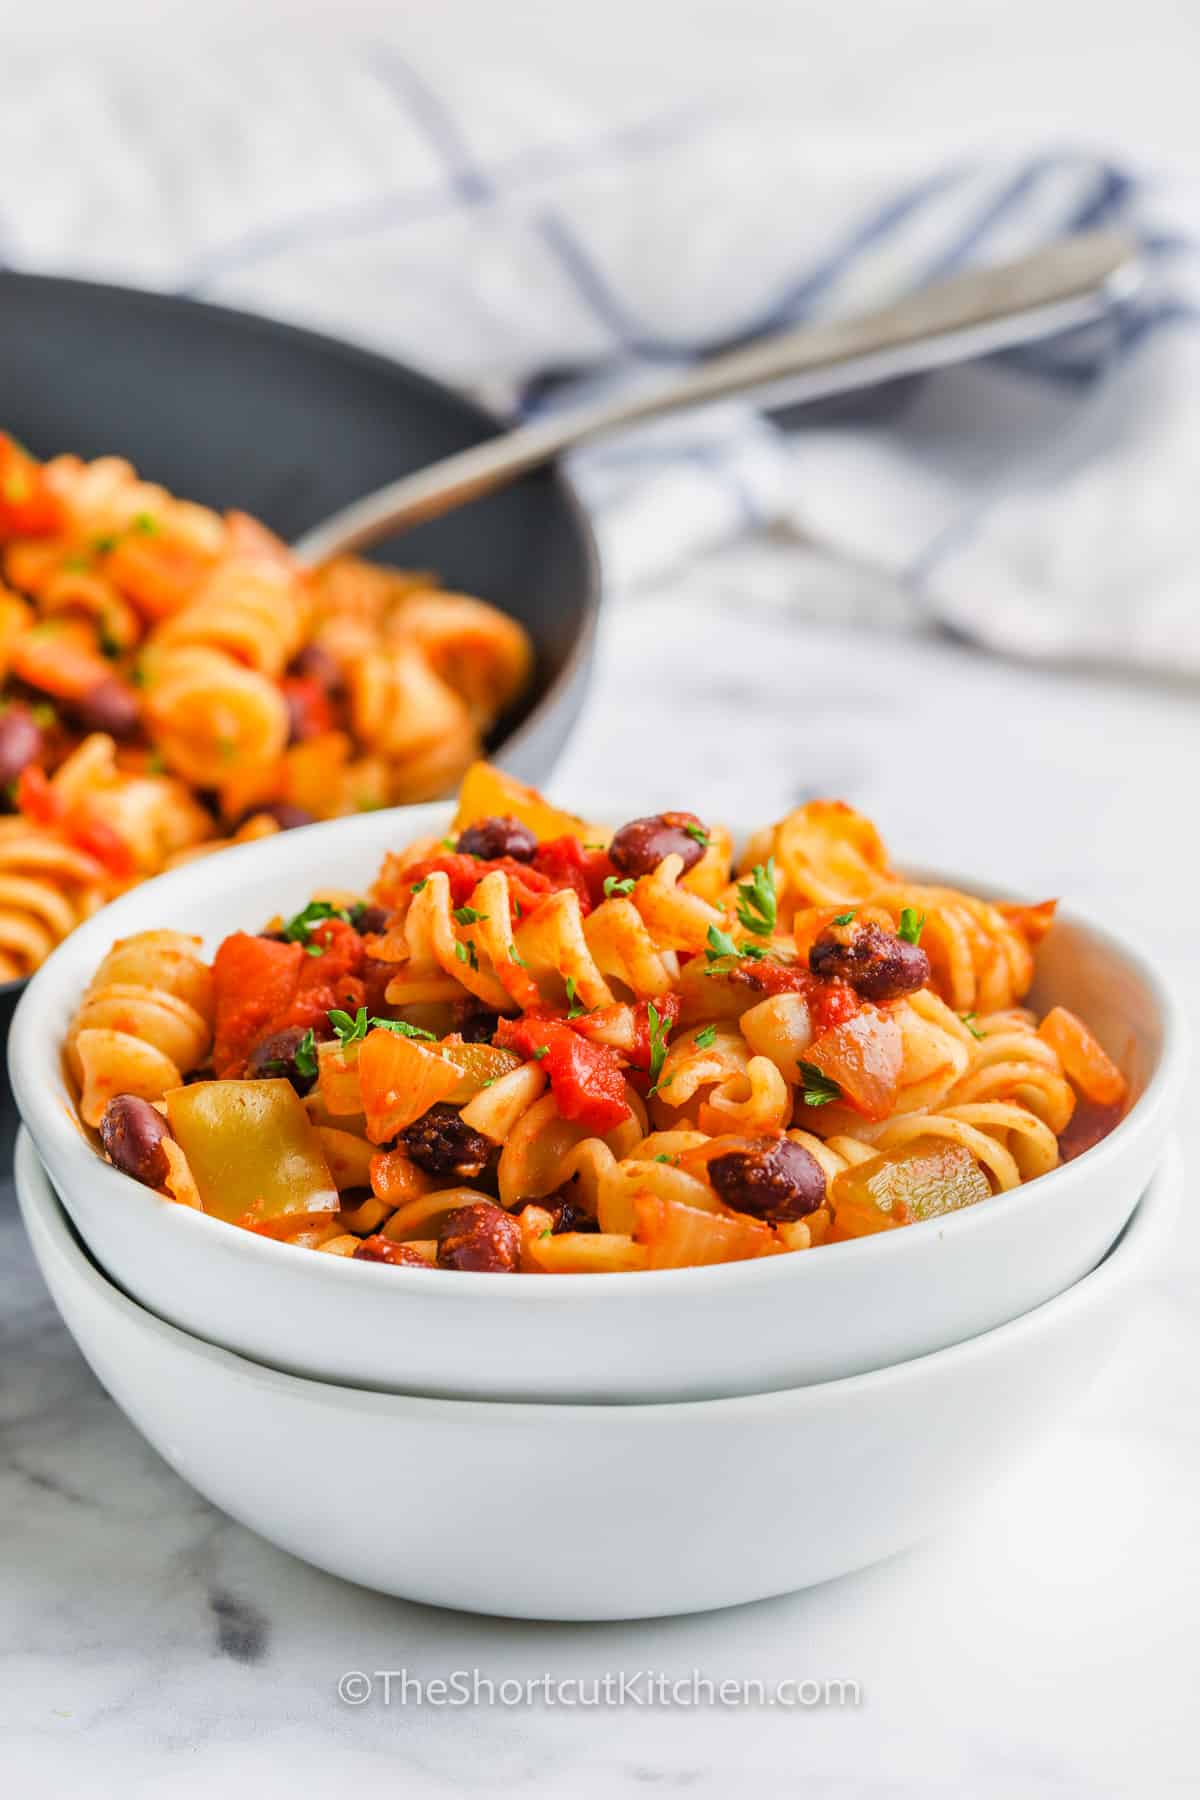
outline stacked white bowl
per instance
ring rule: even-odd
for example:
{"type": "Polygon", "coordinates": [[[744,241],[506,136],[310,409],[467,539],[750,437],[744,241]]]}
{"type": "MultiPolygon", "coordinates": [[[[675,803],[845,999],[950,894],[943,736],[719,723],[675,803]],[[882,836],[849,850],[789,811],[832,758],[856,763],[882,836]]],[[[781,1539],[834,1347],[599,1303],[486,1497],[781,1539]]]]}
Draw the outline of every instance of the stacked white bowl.
{"type": "Polygon", "coordinates": [[[113,938],[160,925],[198,933],[208,944],[297,906],[329,881],[366,890],[385,852],[449,822],[446,807],[344,820],[222,854],[136,889],[70,937],[32,981],[10,1031],[10,1073],[26,1129],[17,1151],[18,1192],[36,1255],[62,1315],[101,1380],[155,1447],[206,1497],[286,1549],[342,1576],[420,1601],[532,1618],[599,1619],[667,1614],[732,1604],[808,1585],[879,1559],[950,1520],[1098,1374],[1169,1227],[1180,1173],[1168,1136],[1186,1065],[1186,1028],[1167,985],[1141,955],[1095,926],[1068,915],[1044,941],[1033,1004],[1077,1010],[1132,1076],[1137,1101],[1111,1136],[1077,1160],[1028,1186],[901,1232],[753,1263],[607,1276],[444,1275],[313,1254],[246,1232],[167,1201],[104,1163],[78,1124],[62,1061],[63,1037],[81,992],[113,938]],[[365,1492],[393,1500],[393,1528],[366,1536],[342,1526],[365,1492]]]}

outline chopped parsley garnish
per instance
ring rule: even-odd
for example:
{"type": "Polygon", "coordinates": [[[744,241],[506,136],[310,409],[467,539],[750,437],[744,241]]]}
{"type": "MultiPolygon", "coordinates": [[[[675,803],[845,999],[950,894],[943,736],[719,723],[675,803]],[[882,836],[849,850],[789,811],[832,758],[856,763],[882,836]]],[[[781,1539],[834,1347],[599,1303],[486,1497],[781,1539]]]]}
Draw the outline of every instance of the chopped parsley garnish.
{"type": "Polygon", "coordinates": [[[466,904],[453,910],[452,916],[457,923],[464,926],[485,921],[489,917],[466,904]]]}
{"type": "Polygon", "coordinates": [[[411,886],[410,892],[414,895],[421,893],[428,886],[429,877],[427,876],[411,886]]]}
{"type": "Polygon", "coordinates": [[[962,1022],[974,1038],[982,1041],[986,1035],[976,1027],[975,1021],[977,1017],[977,1013],[973,1011],[959,1015],[962,1022]]]}
{"type": "Polygon", "coordinates": [[[605,898],[627,895],[632,891],[635,885],[635,878],[620,878],[616,876],[609,876],[604,879],[603,888],[605,898]]]}
{"type": "Polygon", "coordinates": [[[749,881],[738,884],[737,917],[742,926],[754,935],[767,938],[773,935],[777,918],[777,905],[774,881],[776,868],[771,857],[765,867],[756,864],[749,881]]]}
{"type": "Polygon", "coordinates": [[[802,1099],[806,1106],[821,1106],[838,1100],[842,1097],[840,1087],[836,1081],[829,1077],[815,1064],[801,1060],[798,1065],[803,1087],[802,1099]]]}
{"type": "Polygon", "coordinates": [[[155,750],[148,755],[146,765],[147,773],[160,775],[166,772],[166,762],[160,751],[155,750]]]}
{"type": "Polygon", "coordinates": [[[101,534],[92,539],[90,548],[94,554],[103,555],[112,551],[116,547],[117,539],[116,534],[101,534]]]}
{"type": "Polygon", "coordinates": [[[538,1235],[538,1241],[541,1241],[547,1238],[552,1237],[553,1233],[552,1227],[546,1227],[538,1235]]]}
{"type": "Polygon", "coordinates": [[[655,1162],[676,1165],[679,1159],[664,1152],[659,1152],[654,1158],[655,1162]]]}
{"type": "Polygon", "coordinates": [[[129,678],[132,685],[137,688],[145,687],[147,677],[144,665],[138,664],[131,669],[129,673],[129,678]]]}
{"type": "Polygon", "coordinates": [[[479,964],[476,950],[473,943],[455,942],[455,954],[457,959],[464,964],[469,964],[472,969],[478,970],[479,964]]]}
{"type": "Polygon", "coordinates": [[[513,943],[509,948],[509,960],[523,968],[527,968],[526,961],[513,943]]]}
{"type": "Polygon", "coordinates": [[[710,1024],[697,1033],[694,1042],[695,1046],[700,1049],[706,1049],[714,1043],[716,1035],[716,1024],[710,1024]]]}
{"type": "Polygon", "coordinates": [[[360,1006],[354,1016],[341,1009],[331,1009],[327,1016],[343,1048],[364,1039],[370,1030],[382,1029],[407,1038],[436,1041],[435,1033],[399,1020],[391,1020],[369,1015],[365,1006],[360,1006]]]}
{"type": "Polygon", "coordinates": [[[898,934],[903,941],[913,945],[918,945],[926,921],[924,913],[919,913],[913,908],[906,907],[901,910],[898,934]]]}
{"type": "Polygon", "coordinates": [[[549,1046],[542,1045],[535,1048],[532,1052],[532,1057],[534,1060],[541,1061],[549,1054],[549,1046]]]}
{"type": "Polygon", "coordinates": [[[87,557],[80,555],[75,555],[65,558],[61,566],[64,572],[89,572],[91,564],[87,557]]]}
{"type": "Polygon", "coordinates": [[[738,945],[730,934],[715,926],[710,926],[707,935],[706,959],[708,966],[705,972],[711,975],[725,972],[744,960],[758,961],[764,959],[769,953],[765,946],[753,943],[738,945]]]}
{"type": "Polygon", "coordinates": [[[50,729],[57,725],[59,719],[53,706],[45,702],[37,702],[30,709],[34,723],[43,730],[50,729]]]}
{"type": "Polygon", "coordinates": [[[855,917],[856,909],[851,909],[838,915],[831,920],[831,925],[839,927],[845,926],[851,923],[855,917]]]}
{"type": "Polygon", "coordinates": [[[157,520],[147,512],[143,512],[136,515],[132,522],[132,529],[142,535],[153,536],[158,534],[161,528],[157,520]]]}
{"type": "Polygon", "coordinates": [[[694,823],[685,823],[682,828],[685,834],[695,841],[706,851],[709,845],[709,836],[707,832],[701,825],[694,823]]]}
{"type": "Polygon", "coordinates": [[[456,840],[452,837],[448,836],[440,840],[441,847],[453,851],[456,845],[456,840]]]}
{"type": "Polygon", "coordinates": [[[317,1055],[314,1031],[310,1026],[296,1046],[293,1059],[296,1070],[301,1075],[307,1077],[315,1076],[317,1072],[317,1055]]]}
{"type": "Polygon", "coordinates": [[[584,1015],[588,1009],[578,1002],[576,983],[574,977],[568,976],[565,984],[568,1006],[567,1019],[571,1020],[584,1015]]]}
{"type": "Polygon", "coordinates": [[[310,954],[322,954],[322,946],[312,944],[312,927],[324,921],[334,919],[349,923],[350,919],[346,910],[322,901],[311,901],[307,906],[285,923],[282,934],[286,941],[299,943],[307,947],[310,954]]]}
{"type": "Polygon", "coordinates": [[[649,1070],[651,1085],[648,1091],[651,1096],[657,1092],[661,1073],[667,1054],[667,1039],[670,1029],[669,1021],[665,1024],[652,1000],[647,1006],[647,1018],[649,1030],[650,1055],[649,1070]]]}

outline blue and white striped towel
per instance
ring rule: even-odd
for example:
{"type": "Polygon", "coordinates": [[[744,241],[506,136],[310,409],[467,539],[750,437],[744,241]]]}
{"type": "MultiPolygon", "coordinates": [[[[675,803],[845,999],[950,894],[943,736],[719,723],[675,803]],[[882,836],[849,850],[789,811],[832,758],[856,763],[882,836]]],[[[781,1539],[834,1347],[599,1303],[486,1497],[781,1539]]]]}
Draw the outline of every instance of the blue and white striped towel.
{"type": "Polygon", "coordinates": [[[1200,407],[1197,193],[1089,153],[1058,150],[1023,162],[988,160],[902,175],[853,145],[813,145],[794,108],[752,103],[686,108],[642,120],[571,105],[528,71],[448,84],[387,46],[332,57],[290,53],[236,67],[213,58],[165,69],[65,63],[0,71],[0,259],[13,266],[128,281],[288,316],[407,358],[525,413],[705,352],[748,332],[876,305],[918,283],[974,262],[1003,259],[1084,225],[1128,223],[1145,243],[1152,280],[1133,307],[1101,328],[920,381],[841,420],[815,419],[787,433],[734,403],[578,455],[577,473],[593,508],[615,586],[626,590],[755,527],[783,526],[904,580],[932,618],[1006,653],[1200,671],[1200,407]]]}

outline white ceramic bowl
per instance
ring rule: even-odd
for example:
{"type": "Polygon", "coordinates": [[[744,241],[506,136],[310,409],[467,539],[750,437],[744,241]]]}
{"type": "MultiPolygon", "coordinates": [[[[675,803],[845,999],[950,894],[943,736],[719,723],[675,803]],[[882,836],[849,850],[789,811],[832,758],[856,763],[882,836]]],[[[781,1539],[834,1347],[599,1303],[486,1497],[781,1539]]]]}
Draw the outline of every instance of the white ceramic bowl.
{"type": "Polygon", "coordinates": [[[740,1395],[860,1373],[957,1343],[1024,1313],[1068,1287],[1096,1265],[1126,1222],[1162,1154],[1184,1071],[1186,1029],[1166,984],[1138,954],[1068,913],[1042,945],[1037,1001],[1064,1002],[1084,1016],[1144,1090],[1129,1116],[1105,1142],[1074,1163],[1029,1185],[938,1221],[805,1254],[716,1267],[590,1276],[444,1275],[323,1256],[257,1236],[171,1203],[105,1164],[78,1128],[60,1050],[77,998],[114,938],[160,924],[200,934],[212,949],[227,932],[294,910],[321,884],[366,886],[386,850],[449,822],[447,806],[341,820],[208,858],[136,889],[73,934],[32,980],[10,1030],[10,1069],[18,1106],[75,1224],[100,1265],[136,1300],[190,1333],[291,1372],[390,1391],[482,1399],[646,1402],[740,1395]]]}
{"type": "Polygon", "coordinates": [[[964,1344],[878,1373],[785,1392],[688,1404],[590,1407],[448,1401],[368,1392],[276,1373],[182,1333],[132,1303],[97,1271],[73,1233],[24,1132],[15,1161],[20,1204],[40,1267],[64,1319],[100,1380],[160,1454],[208,1499],[279,1546],[340,1576],[411,1599],[475,1611],[551,1619],[612,1619],[698,1611],[791,1591],[864,1566],[950,1524],[1089,1383],[1116,1347],[1120,1325],[1171,1225],[1179,1183],[1177,1154],[1171,1154],[1108,1259],[1069,1291],[1021,1319],[964,1344]],[[362,1494],[404,1496],[385,1529],[363,1530],[353,1522],[362,1494]]]}

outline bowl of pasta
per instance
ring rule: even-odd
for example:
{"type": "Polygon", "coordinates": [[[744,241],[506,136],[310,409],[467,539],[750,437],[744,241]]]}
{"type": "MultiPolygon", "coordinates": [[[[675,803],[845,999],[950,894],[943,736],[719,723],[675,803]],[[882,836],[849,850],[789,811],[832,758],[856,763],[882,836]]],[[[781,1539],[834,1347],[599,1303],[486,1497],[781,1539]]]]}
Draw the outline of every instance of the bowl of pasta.
{"type": "Polygon", "coordinates": [[[1095,1268],[1123,1227],[1160,1160],[1184,1072],[1186,1031],[1168,984],[1135,949],[1055,905],[983,897],[944,877],[900,873],[872,823],[839,802],[812,802],[737,843],[730,829],[685,810],[631,818],[616,829],[565,812],[488,763],[470,769],[456,804],[339,821],[232,851],[139,888],[75,932],[36,975],[14,1020],[9,1065],[21,1114],[77,1228],[100,1265],[137,1301],[189,1332],[293,1373],[389,1390],[484,1399],[649,1402],[743,1394],[854,1375],[955,1344],[1039,1306],[1095,1268]]]}
{"type": "Polygon", "coordinates": [[[963,1345],[859,1377],[758,1395],[660,1406],[511,1404],[381,1393],[274,1372],[175,1328],[129,1300],[86,1256],[24,1133],[15,1164],[20,1204],[41,1271],[70,1331],[104,1387],[171,1467],[207,1499],[288,1552],[369,1588],[440,1606],[522,1617],[587,1621],[678,1614],[737,1604],[801,1588],[861,1568],[919,1540],[960,1530],[969,1511],[1101,1376],[1169,1235],[1180,1187],[1178,1155],[1169,1154],[1108,1258],[1063,1295],[963,1345]],[[403,1496],[405,1528],[365,1530],[354,1525],[364,1497],[403,1496]]]}
{"type": "Polygon", "coordinates": [[[0,280],[0,807],[0,1005],[69,931],[137,881],[211,851],[317,820],[449,794],[482,748],[526,779],[548,772],[582,704],[600,585],[589,528],[564,478],[547,471],[379,548],[378,561],[344,558],[306,569],[286,545],[363,492],[495,433],[497,421],[469,400],[389,360],[283,324],[160,295],[4,272],[0,280]]]}

